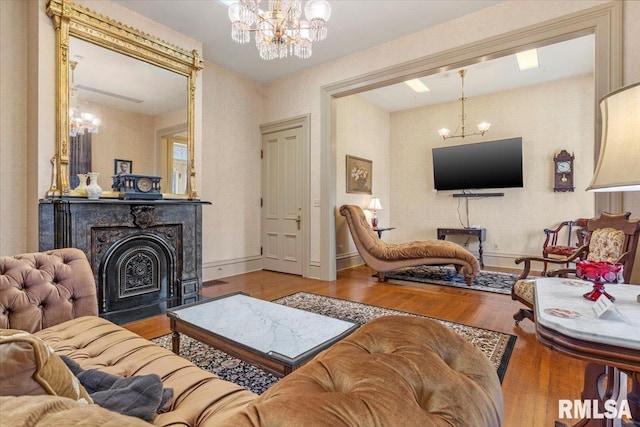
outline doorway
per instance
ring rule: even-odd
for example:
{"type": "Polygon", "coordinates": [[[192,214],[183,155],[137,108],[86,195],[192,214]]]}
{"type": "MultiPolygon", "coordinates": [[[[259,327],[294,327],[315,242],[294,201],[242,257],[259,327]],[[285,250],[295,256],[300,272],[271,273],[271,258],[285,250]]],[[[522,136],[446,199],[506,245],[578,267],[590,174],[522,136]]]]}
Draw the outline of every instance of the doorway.
{"type": "Polygon", "coordinates": [[[263,269],[308,277],[309,271],[308,267],[309,239],[309,172],[308,167],[309,137],[308,115],[293,119],[261,126],[262,140],[262,211],[261,215],[262,229],[261,246],[263,269]]]}
{"type": "MultiPolygon", "coordinates": [[[[594,82],[595,106],[601,97],[621,85],[621,40],[618,31],[621,27],[622,7],[618,2],[613,2],[516,30],[507,34],[457,47],[432,55],[321,87],[320,148],[321,210],[319,232],[322,237],[320,244],[320,268],[318,277],[322,280],[336,280],[336,230],[335,223],[336,191],[336,165],[335,110],[334,99],[348,96],[387,85],[403,82],[409,78],[428,75],[511,54],[526,48],[532,48],[589,34],[595,34],[595,71],[594,82]]],[[[618,212],[622,211],[622,199],[619,193],[597,193],[595,197],[596,214],[603,211],[618,212]]],[[[600,111],[596,108],[594,128],[595,150],[599,151],[600,129],[600,111]]]]}

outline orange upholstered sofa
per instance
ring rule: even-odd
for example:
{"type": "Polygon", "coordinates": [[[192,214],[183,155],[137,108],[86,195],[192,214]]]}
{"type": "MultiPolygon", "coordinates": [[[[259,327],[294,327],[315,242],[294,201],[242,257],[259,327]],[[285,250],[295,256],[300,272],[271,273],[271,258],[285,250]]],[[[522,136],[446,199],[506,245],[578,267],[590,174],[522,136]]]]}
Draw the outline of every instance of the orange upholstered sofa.
{"type": "Polygon", "coordinates": [[[76,380],[60,362],[65,356],[78,363],[83,370],[95,369],[126,378],[153,374],[158,376],[164,387],[173,390],[171,401],[149,421],[158,426],[338,426],[409,426],[448,425],[480,427],[501,425],[503,406],[501,387],[494,367],[483,354],[450,329],[433,320],[410,316],[385,317],[369,322],[348,337],[321,353],[308,363],[281,380],[260,396],[197,367],[189,361],[123,328],[97,316],[96,286],[87,259],[80,250],[62,249],[0,258],[0,426],[94,426],[151,425],[141,419],[108,410],[93,403],[76,380]]]}
{"type": "Polygon", "coordinates": [[[459,273],[464,275],[466,283],[470,285],[472,280],[476,277],[480,269],[480,263],[472,253],[456,243],[442,240],[431,240],[415,241],[399,244],[387,243],[381,240],[370,226],[361,208],[354,205],[343,205],[340,209],[341,215],[345,217],[355,245],[364,262],[377,272],[380,281],[385,281],[385,273],[401,268],[422,265],[453,265],[459,273]]]}

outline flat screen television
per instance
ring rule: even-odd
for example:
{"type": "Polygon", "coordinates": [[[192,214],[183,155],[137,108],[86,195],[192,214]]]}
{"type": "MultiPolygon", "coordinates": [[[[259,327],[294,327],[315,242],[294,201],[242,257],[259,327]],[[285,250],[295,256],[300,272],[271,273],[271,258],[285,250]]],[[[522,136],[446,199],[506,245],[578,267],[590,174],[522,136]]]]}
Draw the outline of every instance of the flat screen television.
{"type": "Polygon", "coordinates": [[[434,186],[436,191],[455,190],[466,190],[512,188],[523,187],[522,137],[512,138],[478,143],[432,148],[434,181],[434,186]]]}

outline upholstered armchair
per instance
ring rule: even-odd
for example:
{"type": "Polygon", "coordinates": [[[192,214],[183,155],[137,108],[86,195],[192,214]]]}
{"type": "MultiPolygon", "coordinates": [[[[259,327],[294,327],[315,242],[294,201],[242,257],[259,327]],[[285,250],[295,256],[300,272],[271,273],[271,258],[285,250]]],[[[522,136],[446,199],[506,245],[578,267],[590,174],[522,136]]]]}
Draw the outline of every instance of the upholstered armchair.
{"type": "MultiPolygon", "coordinates": [[[[587,221],[589,219],[583,218],[575,220],[562,221],[555,229],[544,229],[545,236],[545,240],[543,244],[543,258],[567,258],[574,254],[585,242],[587,221]]],[[[546,275],[548,263],[544,261],[543,265],[542,276],[546,275]]]]}
{"type": "Polygon", "coordinates": [[[561,268],[547,272],[546,276],[552,277],[557,276],[566,277],[570,274],[575,274],[575,268],[568,267],[577,260],[584,259],[595,261],[606,261],[614,263],[621,263],[625,266],[623,272],[625,283],[629,283],[633,269],[640,230],[640,220],[629,220],[630,213],[616,214],[602,213],[600,217],[588,220],[586,225],[585,244],[581,246],[570,256],[553,258],[543,257],[526,257],[515,259],[516,264],[524,263],[524,269],[512,289],[512,299],[522,302],[526,307],[519,310],[513,317],[517,324],[526,317],[534,322],[533,310],[534,304],[534,291],[535,281],[527,278],[531,270],[531,262],[538,262],[564,265],[561,268]]]}

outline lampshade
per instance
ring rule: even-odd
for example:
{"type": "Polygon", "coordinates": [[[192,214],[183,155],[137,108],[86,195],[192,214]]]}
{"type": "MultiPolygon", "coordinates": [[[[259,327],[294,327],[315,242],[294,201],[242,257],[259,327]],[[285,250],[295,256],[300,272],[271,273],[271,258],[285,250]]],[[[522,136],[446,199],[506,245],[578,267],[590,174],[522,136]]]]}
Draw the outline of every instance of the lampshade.
{"type": "Polygon", "coordinates": [[[602,134],[599,158],[592,181],[587,190],[598,192],[617,191],[640,191],[640,82],[621,88],[605,96],[600,103],[602,118],[602,134]]]}
{"type": "Polygon", "coordinates": [[[380,200],[379,198],[372,198],[369,205],[368,209],[374,211],[383,209],[381,205],[380,200]]]}

